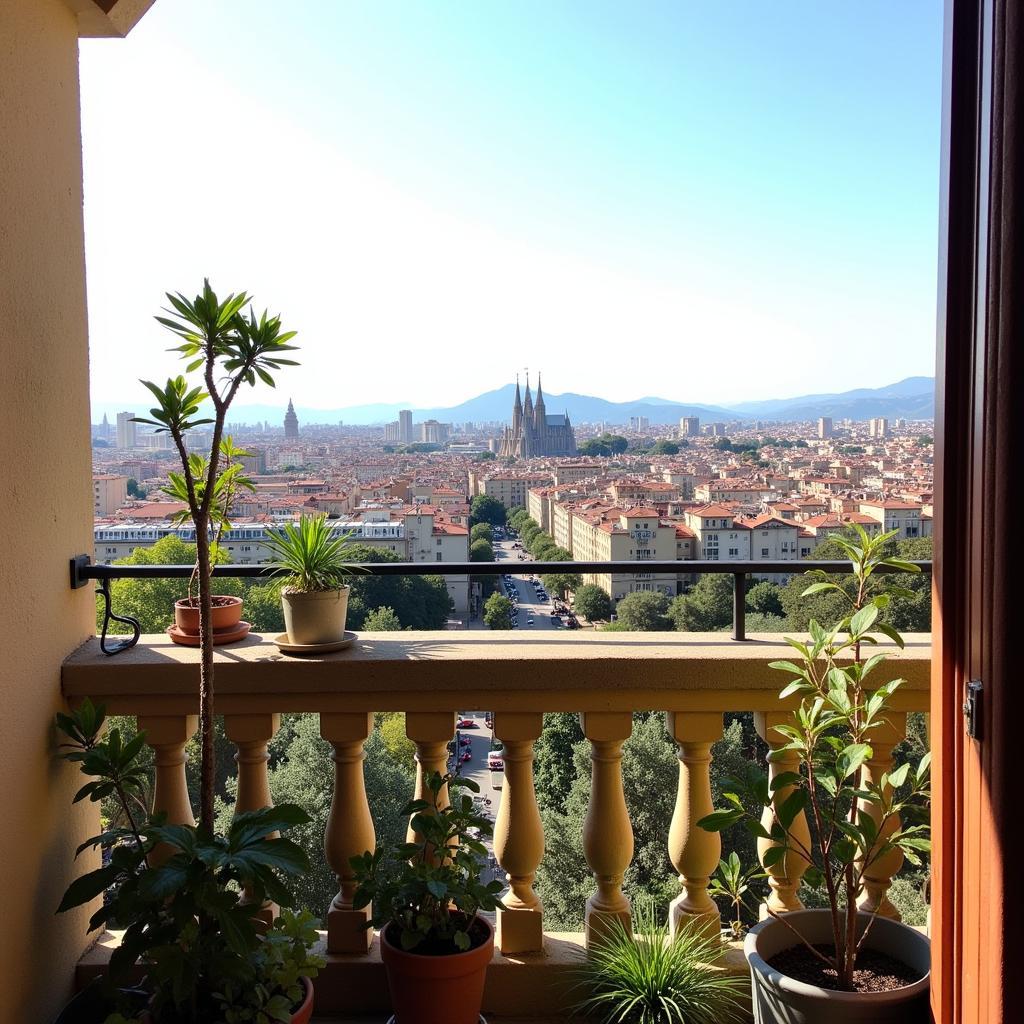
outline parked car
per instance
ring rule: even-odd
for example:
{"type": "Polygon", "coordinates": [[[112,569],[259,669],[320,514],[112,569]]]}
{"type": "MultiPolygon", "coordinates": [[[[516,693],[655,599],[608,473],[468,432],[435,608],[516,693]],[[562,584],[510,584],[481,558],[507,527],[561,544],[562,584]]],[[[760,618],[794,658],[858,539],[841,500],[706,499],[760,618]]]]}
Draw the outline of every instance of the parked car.
{"type": "Polygon", "coordinates": [[[461,729],[466,728],[478,728],[478,724],[474,719],[466,718],[460,718],[457,723],[457,728],[461,729]]]}
{"type": "Polygon", "coordinates": [[[526,624],[531,626],[534,624],[534,620],[531,616],[526,620],[526,624]]]}
{"type": "Polygon", "coordinates": [[[492,752],[487,756],[487,768],[492,771],[504,771],[504,766],[503,759],[500,753],[492,752]]]}

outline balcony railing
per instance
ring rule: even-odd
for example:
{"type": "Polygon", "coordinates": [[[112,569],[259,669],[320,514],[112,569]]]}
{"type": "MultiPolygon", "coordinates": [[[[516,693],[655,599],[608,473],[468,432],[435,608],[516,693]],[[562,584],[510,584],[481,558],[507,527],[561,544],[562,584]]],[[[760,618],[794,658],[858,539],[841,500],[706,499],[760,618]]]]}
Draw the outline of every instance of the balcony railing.
{"type": "MultiPolygon", "coordinates": [[[[682,576],[713,574],[730,575],[733,580],[733,641],[746,640],[746,590],[749,577],[757,575],[793,574],[816,570],[840,574],[851,572],[849,561],[825,560],[747,560],[743,561],[687,560],[659,561],[642,559],[629,561],[569,562],[530,561],[522,566],[510,561],[451,563],[366,563],[353,565],[354,571],[374,575],[398,576],[411,575],[471,576],[495,575],[528,571],[534,574],[574,573],[600,575],[643,574],[645,579],[655,574],[682,576]]],[[[101,644],[105,653],[116,654],[133,646],[142,634],[137,621],[112,614],[110,582],[117,579],[189,578],[194,567],[177,565],[127,565],[93,564],[88,555],[77,555],[70,560],[70,580],[72,589],[83,587],[90,581],[97,581],[106,606],[101,644]],[[108,647],[106,640],[108,622],[113,619],[131,627],[134,636],[108,647]]],[[[271,578],[276,574],[271,565],[221,565],[213,566],[214,577],[271,578]]],[[[928,559],[909,562],[923,571],[931,571],[932,563],[928,559]]],[[[880,566],[875,572],[884,573],[899,571],[880,566]]]]}
{"type": "MultiPolygon", "coordinates": [[[[324,914],[328,967],[317,983],[318,1013],[367,1013],[387,1010],[387,992],[373,936],[362,928],[366,912],[354,909],[349,857],[374,846],[375,832],[367,801],[362,763],[375,711],[405,711],[407,734],[415,747],[417,795],[423,792],[424,773],[445,770],[457,710],[487,709],[494,713],[494,734],[504,743],[505,777],[495,824],[494,852],[511,888],[497,919],[497,952],[489,974],[484,1010],[499,1015],[561,1014],[571,999],[566,971],[613,917],[628,921],[632,910],[621,886],[633,852],[633,833],[624,795],[621,762],[634,711],[662,710],[679,758],[678,790],[672,820],[665,822],[666,850],[679,875],[682,890],[669,909],[673,921],[693,920],[716,932],[721,918],[707,890],[721,853],[720,837],[695,826],[711,808],[711,747],[722,736],[725,712],[751,711],[768,749],[772,777],[796,767],[775,729],[795,702],[778,700],[779,676],[767,664],[789,654],[780,637],[759,637],[735,644],[724,634],[458,631],[411,633],[362,633],[354,647],[334,654],[296,660],[281,654],[269,638],[257,635],[216,651],[216,711],[238,753],[237,811],[269,803],[267,747],[283,712],[319,713],[321,736],[333,747],[334,791],[324,839],[325,858],[338,879],[338,892],[324,914]],[[591,749],[591,785],[582,846],[594,880],[582,936],[548,935],[534,882],[545,846],[533,779],[533,755],[545,712],[577,712],[591,749]]],[[[155,806],[176,822],[193,822],[185,774],[185,745],[196,729],[199,651],[173,644],[165,635],[149,635],[119,658],[105,658],[96,640],[87,641],[62,667],[62,691],[72,704],[87,696],[105,703],[110,714],[135,715],[155,754],[155,806]]],[[[928,709],[930,636],[913,634],[876,672],[880,681],[903,676],[885,731],[879,730],[867,769],[873,779],[891,767],[893,749],[904,735],[907,713],[928,709]]],[[[778,911],[798,909],[801,862],[792,856],[768,868],[771,906],[778,911]]],[[[900,862],[886,857],[867,880],[863,903],[895,917],[886,893],[900,862]]],[[[99,969],[113,939],[108,936],[82,967],[84,974],[99,969]]],[[[477,574],[507,570],[508,565],[474,563],[445,570],[477,574]]],[[[385,564],[373,570],[434,572],[435,566],[385,564]]],[[[529,568],[564,572],[565,562],[529,568]]],[[[89,571],[115,574],[121,567],[94,566],[89,571]]],[[[773,796],[783,802],[790,790],[783,785],[773,796]]],[[[736,572],[781,570],[745,566],[736,572]]]]}

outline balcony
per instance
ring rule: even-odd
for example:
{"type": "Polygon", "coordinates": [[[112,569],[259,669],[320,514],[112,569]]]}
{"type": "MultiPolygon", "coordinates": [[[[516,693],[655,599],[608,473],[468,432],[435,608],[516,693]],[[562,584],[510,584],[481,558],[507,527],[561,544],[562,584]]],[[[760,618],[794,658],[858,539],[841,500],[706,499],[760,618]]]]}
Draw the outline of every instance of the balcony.
{"type": "MultiPolygon", "coordinates": [[[[389,997],[375,942],[362,928],[363,912],[352,909],[348,857],[373,845],[374,834],[363,783],[363,748],[377,711],[405,711],[407,732],[416,749],[418,788],[425,771],[444,770],[457,710],[486,709],[494,712],[494,732],[505,743],[505,779],[496,819],[494,848],[498,864],[512,878],[512,891],[497,919],[497,951],[489,972],[483,1012],[492,1020],[560,1018],[568,1015],[572,969],[608,918],[630,916],[621,881],[632,856],[633,836],[623,792],[621,757],[635,711],[663,710],[680,759],[675,812],[663,825],[668,853],[681,878],[680,894],[671,904],[672,919],[693,918],[717,930],[720,916],[706,891],[721,852],[719,838],[694,824],[711,807],[711,746],[722,734],[724,712],[754,711],[756,727],[771,749],[784,741],[772,731],[788,710],[778,699],[779,677],[767,664],[789,653],[779,636],[761,635],[738,644],[723,634],[441,632],[437,633],[364,633],[352,649],[318,658],[291,659],[281,654],[269,637],[257,636],[216,651],[217,714],[224,716],[226,734],[238,749],[238,809],[264,806],[268,799],[267,746],[282,712],[319,713],[321,735],[333,746],[334,794],[325,837],[326,859],[339,878],[339,893],[323,914],[328,965],[317,982],[317,1014],[327,1019],[383,1019],[389,997]],[[541,736],[543,712],[578,712],[592,752],[592,778],[582,851],[596,881],[582,934],[549,933],[532,884],[544,849],[532,773],[533,744],[541,736]]],[[[196,727],[198,652],[150,634],[130,650],[110,659],[92,638],[62,665],[62,692],[72,703],[86,696],[105,703],[110,714],[136,715],[156,755],[155,804],[175,821],[192,822],[185,776],[184,746],[196,727]]],[[[868,769],[875,778],[891,765],[892,749],[902,737],[908,712],[928,710],[931,637],[917,633],[877,672],[884,678],[904,677],[908,682],[895,695],[888,736],[880,737],[868,769]]],[[[783,876],[781,867],[770,869],[770,901],[777,910],[798,908],[799,878],[783,876]]],[[[108,933],[79,963],[79,982],[101,969],[117,937],[108,933]]],[[[864,900],[886,912],[889,877],[870,878],[864,900]]],[[[721,964],[730,970],[744,970],[738,951],[725,946],[721,964]]],[[[769,756],[772,775],[792,766],[782,752],[769,756]]]]}

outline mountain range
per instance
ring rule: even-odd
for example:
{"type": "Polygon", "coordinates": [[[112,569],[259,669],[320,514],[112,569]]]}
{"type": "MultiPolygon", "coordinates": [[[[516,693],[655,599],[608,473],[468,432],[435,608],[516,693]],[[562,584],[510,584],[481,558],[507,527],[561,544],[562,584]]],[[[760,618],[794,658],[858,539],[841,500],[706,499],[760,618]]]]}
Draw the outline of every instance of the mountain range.
{"type": "MultiPolygon", "coordinates": [[[[811,421],[823,416],[839,419],[863,420],[878,416],[893,418],[933,419],[935,378],[918,376],[879,388],[862,388],[844,392],[747,402],[726,406],[686,403],[650,396],[620,403],[577,393],[554,394],[545,392],[547,414],[568,413],[574,425],[588,423],[627,424],[631,417],[645,416],[652,425],[678,424],[680,417],[697,416],[703,421],[811,421]]],[[[509,422],[514,399],[514,384],[508,384],[451,407],[418,407],[410,403],[379,403],[320,410],[296,405],[299,424],[380,424],[398,419],[398,409],[411,408],[416,423],[430,418],[449,423],[509,422]]],[[[230,418],[234,422],[253,423],[263,421],[279,424],[283,419],[284,405],[235,405],[230,418]]],[[[98,421],[105,412],[113,422],[116,412],[126,409],[103,403],[94,407],[93,418],[98,421]]],[[[147,407],[140,404],[127,406],[134,414],[144,414],[147,407]]]]}

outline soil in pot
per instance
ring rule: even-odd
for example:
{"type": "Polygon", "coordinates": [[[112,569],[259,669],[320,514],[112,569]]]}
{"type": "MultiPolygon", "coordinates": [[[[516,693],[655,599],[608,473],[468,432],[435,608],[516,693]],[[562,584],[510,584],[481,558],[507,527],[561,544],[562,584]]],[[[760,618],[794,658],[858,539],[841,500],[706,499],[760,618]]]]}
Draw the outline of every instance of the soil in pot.
{"type": "MultiPolygon", "coordinates": [[[[922,978],[923,974],[899,960],[884,953],[866,947],[858,953],[854,979],[854,991],[861,993],[894,991],[912,984],[922,978]]],[[[770,966],[792,979],[825,989],[838,990],[836,971],[822,962],[805,947],[801,945],[783,951],[767,959],[770,966]]],[[[828,958],[835,957],[835,947],[831,945],[815,945],[815,949],[828,958]]]]}

